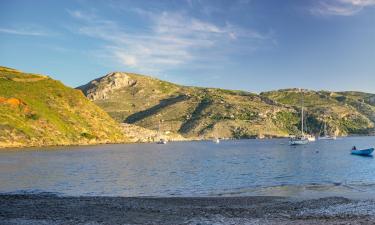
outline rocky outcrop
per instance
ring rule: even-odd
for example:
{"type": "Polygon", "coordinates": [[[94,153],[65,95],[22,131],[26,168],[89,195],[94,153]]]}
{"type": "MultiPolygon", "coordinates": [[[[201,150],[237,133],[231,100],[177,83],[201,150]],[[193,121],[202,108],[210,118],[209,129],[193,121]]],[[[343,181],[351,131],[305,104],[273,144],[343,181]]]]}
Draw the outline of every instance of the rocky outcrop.
{"type": "Polygon", "coordinates": [[[148,129],[131,124],[123,123],[122,122],[122,127],[124,131],[129,139],[129,142],[136,142],[141,143],[152,142],[156,142],[162,139],[169,141],[180,141],[193,140],[197,140],[192,138],[188,139],[176,133],[168,132],[160,132],[153,130],[148,129]]]}
{"type": "Polygon", "coordinates": [[[130,76],[125,73],[119,72],[112,72],[114,73],[110,73],[105,76],[92,81],[89,83],[85,85],[78,87],[79,90],[80,88],[89,99],[94,101],[97,100],[104,100],[108,98],[110,94],[116,90],[126,87],[133,86],[137,83],[137,81],[130,78],[130,76]]]}

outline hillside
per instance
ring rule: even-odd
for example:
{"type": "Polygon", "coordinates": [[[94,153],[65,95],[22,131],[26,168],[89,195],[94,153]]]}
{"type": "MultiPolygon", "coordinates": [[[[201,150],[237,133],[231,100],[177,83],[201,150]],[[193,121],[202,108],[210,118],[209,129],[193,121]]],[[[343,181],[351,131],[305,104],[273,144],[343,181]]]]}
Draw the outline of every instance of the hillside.
{"type": "MultiPolygon", "coordinates": [[[[330,133],[334,133],[337,135],[360,134],[372,134],[374,129],[375,115],[375,106],[374,101],[375,95],[373,94],[358,92],[337,92],[319,91],[303,90],[303,99],[307,117],[307,128],[310,133],[319,133],[324,120],[326,122],[330,133]]],[[[264,96],[287,106],[300,107],[302,99],[301,91],[297,89],[288,89],[282,90],[261,93],[261,96],[264,96]]]]}
{"type": "Polygon", "coordinates": [[[57,145],[86,144],[105,143],[120,142],[127,141],[120,126],[110,116],[97,106],[85,98],[81,91],[66,87],[60,82],[45,76],[34,74],[26,73],[13,69],[4,67],[0,67],[0,147],[40,146],[57,145]]]}
{"type": "MultiPolygon", "coordinates": [[[[210,138],[214,137],[229,138],[281,137],[299,133],[300,119],[301,94],[299,90],[293,89],[265,92],[258,95],[249,92],[207,88],[189,87],[178,85],[146,76],[128,73],[114,72],[79,87],[87,97],[107,112],[118,121],[137,125],[149,129],[176,132],[188,138],[210,138]]],[[[360,134],[369,134],[373,132],[375,117],[375,95],[357,92],[342,92],[338,93],[322,91],[318,92],[305,90],[304,94],[307,113],[307,126],[308,132],[316,134],[320,132],[325,120],[328,125],[329,132],[337,135],[360,134]]]]}
{"type": "Polygon", "coordinates": [[[118,121],[134,124],[150,129],[166,132],[176,132],[188,138],[210,138],[214,137],[231,138],[245,138],[271,136],[287,136],[291,133],[297,132],[298,120],[297,112],[291,107],[287,107],[255,94],[247,92],[208,88],[186,87],[145,76],[134,74],[116,72],[97,79],[83,86],[79,87],[89,99],[93,101],[118,121]]]}

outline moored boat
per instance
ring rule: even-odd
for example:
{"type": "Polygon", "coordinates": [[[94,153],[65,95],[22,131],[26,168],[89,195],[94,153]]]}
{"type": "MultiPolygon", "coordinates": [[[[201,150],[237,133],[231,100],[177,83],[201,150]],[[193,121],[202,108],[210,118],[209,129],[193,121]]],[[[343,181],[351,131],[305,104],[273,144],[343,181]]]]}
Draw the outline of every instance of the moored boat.
{"type": "Polygon", "coordinates": [[[319,140],[336,140],[336,136],[332,135],[329,135],[327,129],[327,124],[328,123],[324,122],[324,131],[323,136],[321,136],[320,135],[319,140]]]}
{"type": "Polygon", "coordinates": [[[309,142],[312,142],[316,141],[316,137],[312,135],[306,135],[306,139],[307,138],[309,142]]]}
{"type": "MultiPolygon", "coordinates": [[[[305,145],[309,143],[309,137],[313,137],[310,135],[305,135],[304,130],[304,115],[303,98],[303,94],[302,92],[301,107],[301,135],[299,136],[292,136],[290,139],[289,144],[292,145],[305,145]]],[[[314,136],[314,140],[311,141],[315,141],[315,137],[314,136]]]]}
{"type": "Polygon", "coordinates": [[[159,121],[158,129],[158,133],[159,141],[158,140],[157,144],[166,144],[169,142],[164,138],[162,137],[161,132],[161,123],[164,121],[162,120],[159,121]]]}
{"type": "Polygon", "coordinates": [[[309,143],[308,137],[307,139],[305,136],[301,136],[299,137],[294,137],[290,138],[289,144],[292,145],[304,145],[309,143]]]}
{"type": "Polygon", "coordinates": [[[367,149],[353,149],[351,150],[351,154],[356,155],[368,156],[371,155],[374,150],[374,148],[369,148],[367,149]]]}
{"type": "Polygon", "coordinates": [[[338,138],[335,136],[330,136],[329,135],[325,136],[319,137],[319,140],[335,140],[338,138]]]}
{"type": "Polygon", "coordinates": [[[167,144],[167,140],[163,139],[161,139],[156,143],[161,144],[167,144]]]}

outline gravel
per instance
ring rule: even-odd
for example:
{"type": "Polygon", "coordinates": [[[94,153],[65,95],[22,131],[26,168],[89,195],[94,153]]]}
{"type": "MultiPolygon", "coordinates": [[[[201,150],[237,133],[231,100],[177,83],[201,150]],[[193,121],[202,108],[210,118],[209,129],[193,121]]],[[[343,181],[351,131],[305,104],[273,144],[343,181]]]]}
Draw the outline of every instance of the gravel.
{"type": "Polygon", "coordinates": [[[0,195],[0,225],[7,225],[19,224],[23,225],[50,224],[54,225],[69,224],[101,225],[106,224],[181,224],[195,225],[222,224],[279,224],[283,225],[310,224],[375,224],[375,202],[368,200],[363,201],[337,197],[304,200],[276,197],[207,197],[195,198],[191,197],[171,198],[137,198],[115,197],[61,197],[53,195],[30,194],[22,195],[0,195]]]}

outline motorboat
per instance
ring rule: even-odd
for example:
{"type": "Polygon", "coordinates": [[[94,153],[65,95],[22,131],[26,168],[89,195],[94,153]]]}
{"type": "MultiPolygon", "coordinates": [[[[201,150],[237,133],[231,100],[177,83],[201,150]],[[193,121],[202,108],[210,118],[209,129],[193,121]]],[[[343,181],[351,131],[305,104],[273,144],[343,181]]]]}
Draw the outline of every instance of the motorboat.
{"type": "Polygon", "coordinates": [[[370,156],[374,150],[374,148],[362,149],[358,149],[354,148],[351,150],[351,154],[356,155],[366,156],[370,156]]]}

